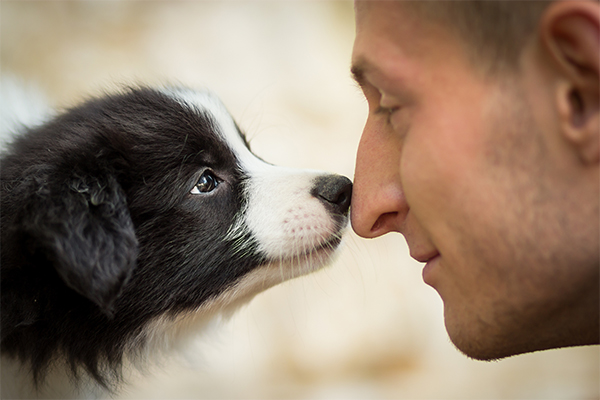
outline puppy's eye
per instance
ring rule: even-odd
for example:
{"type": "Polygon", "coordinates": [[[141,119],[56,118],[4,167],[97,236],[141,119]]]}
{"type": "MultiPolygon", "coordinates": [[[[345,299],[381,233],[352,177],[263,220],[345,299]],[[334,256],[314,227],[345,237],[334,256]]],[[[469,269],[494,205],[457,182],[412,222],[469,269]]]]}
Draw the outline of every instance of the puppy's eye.
{"type": "Polygon", "coordinates": [[[219,185],[219,181],[212,171],[207,169],[200,177],[198,181],[192,190],[190,194],[195,194],[208,193],[212,191],[219,185]]]}

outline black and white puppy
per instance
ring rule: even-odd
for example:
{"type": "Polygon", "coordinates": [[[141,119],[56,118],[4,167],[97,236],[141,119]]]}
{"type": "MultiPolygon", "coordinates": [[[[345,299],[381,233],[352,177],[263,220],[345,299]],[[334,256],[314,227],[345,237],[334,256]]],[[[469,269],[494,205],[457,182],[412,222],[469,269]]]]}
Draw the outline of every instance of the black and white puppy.
{"type": "Polygon", "coordinates": [[[32,396],[36,386],[44,396],[91,395],[99,388],[113,390],[120,383],[123,364],[136,363],[146,353],[165,347],[216,313],[229,312],[261,291],[286,280],[314,271],[330,261],[338,246],[347,223],[352,184],[347,178],[337,175],[273,166],[252,154],[243,134],[220,101],[213,94],[178,88],[136,88],[86,102],[34,128],[25,128],[8,146],[1,159],[1,308],[2,396],[32,396]],[[97,388],[77,386],[76,381],[92,381],[97,388]]]}

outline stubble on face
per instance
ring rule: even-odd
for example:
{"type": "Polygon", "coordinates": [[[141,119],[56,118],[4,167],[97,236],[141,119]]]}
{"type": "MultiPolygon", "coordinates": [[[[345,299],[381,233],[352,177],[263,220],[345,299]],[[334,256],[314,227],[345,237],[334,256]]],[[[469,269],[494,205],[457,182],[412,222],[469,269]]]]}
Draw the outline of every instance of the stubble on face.
{"type": "MultiPolygon", "coordinates": [[[[453,219],[453,230],[458,238],[457,247],[463,254],[454,266],[454,293],[440,291],[445,305],[444,315],[449,336],[458,349],[470,357],[482,360],[493,360],[517,354],[568,345],[593,343],[593,332],[598,330],[598,266],[594,264],[593,244],[585,235],[585,222],[575,218],[580,200],[558,176],[561,172],[548,139],[551,133],[543,131],[535,115],[540,105],[532,104],[530,95],[525,88],[527,75],[516,74],[496,77],[496,84],[484,109],[483,150],[481,154],[490,185],[479,189],[489,192],[478,194],[482,207],[463,208],[465,214],[453,219]],[[471,288],[458,282],[462,275],[476,287],[471,288]]],[[[597,235],[588,222],[588,233],[592,238],[597,235]]],[[[477,193],[470,193],[473,199],[477,193]]]]}
{"type": "Polygon", "coordinates": [[[541,268],[540,261],[546,257],[538,245],[538,239],[547,234],[539,224],[543,219],[543,210],[534,206],[544,191],[543,186],[544,145],[529,115],[529,108],[516,88],[515,82],[505,85],[499,85],[491,92],[482,111],[484,124],[480,132],[482,136],[481,171],[488,175],[469,193],[464,194],[471,207],[457,208],[458,214],[449,222],[457,240],[456,247],[460,254],[454,265],[447,267],[455,272],[449,278],[455,284],[451,293],[439,292],[445,302],[444,317],[449,336],[458,349],[470,357],[486,360],[501,358],[519,352],[518,343],[545,314],[547,282],[538,282],[544,274],[537,274],[534,270],[541,268]]]}
{"type": "MultiPolygon", "coordinates": [[[[457,99],[449,95],[445,101],[439,101],[441,87],[437,91],[439,118],[453,118],[447,113],[451,109],[465,115],[476,115],[480,125],[463,125],[464,130],[443,133],[438,138],[466,135],[461,141],[474,147],[477,151],[455,148],[460,153],[455,160],[463,166],[447,165],[453,171],[449,176],[442,167],[428,171],[438,176],[407,177],[408,170],[422,174],[427,165],[410,154],[418,151],[436,161],[445,152],[415,135],[425,134],[432,141],[431,128],[419,127],[414,120],[399,163],[407,199],[412,207],[411,213],[422,225],[426,235],[432,237],[442,255],[434,286],[444,301],[445,322],[451,341],[469,357],[486,360],[553,347],[567,343],[572,332],[557,327],[572,324],[568,316],[584,301],[589,302],[588,313],[576,317],[597,325],[598,318],[590,315],[589,310],[594,310],[594,296],[598,296],[598,272],[591,263],[599,258],[590,253],[590,240],[573,239],[579,225],[570,221],[568,212],[578,205],[566,185],[556,188],[558,169],[548,145],[548,132],[543,131],[535,115],[537,103],[532,100],[525,81],[531,78],[518,71],[500,76],[485,76],[473,65],[470,80],[462,83],[484,87],[487,92],[482,101],[460,104],[459,108],[448,106],[457,99]],[[439,185],[431,187],[443,198],[437,201],[422,185],[424,177],[439,185]],[[442,176],[457,177],[457,182],[440,182],[442,176]],[[462,172],[469,178],[461,178],[460,168],[468,168],[462,172]],[[465,164],[459,157],[471,158],[465,164]],[[582,293],[592,299],[579,299],[582,293]],[[587,248],[579,247],[585,240],[587,248]]],[[[421,26],[406,9],[393,17],[402,19],[391,23],[389,16],[403,7],[401,3],[358,2],[357,7],[357,37],[360,50],[368,49],[367,33],[391,34],[378,30],[376,14],[391,26],[413,26],[415,36],[422,35],[421,26]],[[400,7],[382,12],[383,8],[393,5],[400,7]]],[[[409,46],[409,39],[397,37],[395,54],[432,57],[409,46]]],[[[425,81],[436,81],[433,71],[423,69],[419,74],[430,74],[425,81]]],[[[422,118],[421,122],[430,120],[436,113],[429,109],[428,118],[422,118]]],[[[424,110],[428,99],[420,97],[424,110]]],[[[370,52],[382,59],[382,53],[370,52]]],[[[433,44],[427,51],[437,51],[433,44]]],[[[595,309],[598,315],[597,299],[595,309]]]]}

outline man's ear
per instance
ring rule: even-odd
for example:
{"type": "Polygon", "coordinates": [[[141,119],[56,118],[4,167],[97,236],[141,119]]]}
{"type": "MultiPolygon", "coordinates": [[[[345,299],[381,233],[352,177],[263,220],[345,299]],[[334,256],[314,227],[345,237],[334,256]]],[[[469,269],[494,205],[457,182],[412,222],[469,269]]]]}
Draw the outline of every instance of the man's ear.
{"type": "Polygon", "coordinates": [[[566,1],[552,3],[546,10],[540,21],[540,36],[553,61],[560,78],[556,88],[556,102],[564,138],[573,145],[580,159],[586,164],[598,164],[600,160],[600,4],[592,1],[566,1]]]}
{"type": "Polygon", "coordinates": [[[30,196],[24,200],[24,213],[22,225],[34,248],[40,249],[53,266],[62,280],[73,290],[97,304],[106,315],[112,316],[114,303],[129,279],[136,264],[138,252],[138,245],[133,225],[128,209],[124,192],[114,177],[110,174],[86,175],[70,172],[67,176],[47,171],[32,172],[29,177],[30,187],[30,196]]]}

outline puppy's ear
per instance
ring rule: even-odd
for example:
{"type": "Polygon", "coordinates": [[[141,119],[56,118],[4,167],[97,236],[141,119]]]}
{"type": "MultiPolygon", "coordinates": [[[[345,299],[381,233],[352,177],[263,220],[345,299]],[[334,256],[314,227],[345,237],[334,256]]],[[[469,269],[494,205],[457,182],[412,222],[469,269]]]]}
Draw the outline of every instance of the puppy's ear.
{"type": "Polygon", "coordinates": [[[97,174],[102,177],[71,175],[67,177],[58,177],[51,173],[45,173],[30,176],[35,183],[35,194],[27,200],[24,225],[26,232],[33,240],[34,246],[42,249],[62,279],[69,287],[98,305],[106,315],[112,316],[114,303],[131,275],[136,263],[138,252],[138,244],[123,190],[112,175],[97,174]]]}

